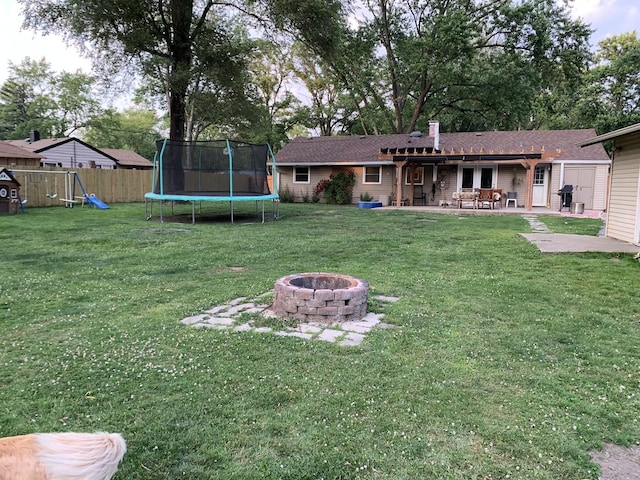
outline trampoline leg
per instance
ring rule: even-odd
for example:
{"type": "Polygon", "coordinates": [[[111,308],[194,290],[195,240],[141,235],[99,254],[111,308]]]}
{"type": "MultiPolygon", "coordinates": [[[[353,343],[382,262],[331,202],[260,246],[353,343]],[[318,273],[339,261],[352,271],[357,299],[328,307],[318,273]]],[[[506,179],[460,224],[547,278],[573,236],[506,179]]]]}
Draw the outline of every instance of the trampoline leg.
{"type": "Polygon", "coordinates": [[[195,224],[195,201],[192,201],[192,224],[195,224]]]}
{"type": "Polygon", "coordinates": [[[149,200],[150,199],[145,198],[145,214],[146,220],[151,220],[153,213],[153,199],[149,200]],[[147,202],[149,202],[149,209],[147,212],[147,202]]]}

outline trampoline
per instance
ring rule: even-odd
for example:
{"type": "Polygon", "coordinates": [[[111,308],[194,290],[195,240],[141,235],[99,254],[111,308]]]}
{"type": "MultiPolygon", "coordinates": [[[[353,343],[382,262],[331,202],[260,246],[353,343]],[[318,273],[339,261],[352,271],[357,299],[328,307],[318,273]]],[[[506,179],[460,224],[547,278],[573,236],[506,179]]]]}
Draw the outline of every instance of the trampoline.
{"type": "Polygon", "coordinates": [[[145,215],[148,221],[153,215],[153,204],[155,200],[160,201],[160,221],[164,222],[163,206],[165,202],[191,202],[191,217],[194,224],[196,216],[195,209],[196,202],[229,202],[231,223],[234,221],[234,202],[256,201],[256,211],[260,202],[262,206],[262,222],[265,222],[265,202],[272,202],[274,220],[278,215],[278,198],[277,177],[275,157],[269,145],[227,140],[205,141],[179,141],[161,140],[156,143],[157,151],[154,158],[152,192],[145,193],[145,215]],[[274,192],[270,191],[268,179],[270,173],[274,179],[273,188],[274,192]],[[270,164],[271,172],[267,171],[270,164]]]}

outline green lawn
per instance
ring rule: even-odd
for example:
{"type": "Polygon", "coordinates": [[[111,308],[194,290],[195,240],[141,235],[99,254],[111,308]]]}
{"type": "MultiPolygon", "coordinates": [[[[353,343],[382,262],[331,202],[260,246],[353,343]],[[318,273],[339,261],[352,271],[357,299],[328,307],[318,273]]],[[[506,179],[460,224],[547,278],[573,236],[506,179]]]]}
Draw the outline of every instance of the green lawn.
{"type": "MultiPolygon", "coordinates": [[[[26,214],[0,217],[1,254],[0,307],[0,436],[49,431],[114,431],[123,433],[129,448],[116,479],[142,479],[598,479],[598,472],[587,452],[609,441],[628,446],[640,442],[640,310],[637,293],[640,264],[629,254],[543,254],[517,234],[531,229],[521,216],[465,216],[320,205],[281,205],[282,219],[261,224],[238,207],[235,225],[214,215],[193,224],[144,221],[144,204],[112,205],[110,210],[49,208],[29,209],[26,214]],[[398,296],[398,302],[376,305],[395,328],[373,330],[359,348],[255,333],[232,333],[192,328],[179,323],[182,318],[242,296],[253,296],[269,291],[280,276],[307,271],[327,271],[360,277],[370,282],[370,295],[398,296]]],[[[600,220],[539,217],[555,232],[597,234],[600,220]]]]}

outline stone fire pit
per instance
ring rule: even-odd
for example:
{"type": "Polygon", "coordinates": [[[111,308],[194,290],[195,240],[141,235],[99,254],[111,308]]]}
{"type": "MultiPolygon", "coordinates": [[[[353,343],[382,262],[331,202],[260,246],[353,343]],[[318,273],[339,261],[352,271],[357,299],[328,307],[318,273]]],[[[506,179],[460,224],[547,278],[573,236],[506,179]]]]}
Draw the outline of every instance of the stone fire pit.
{"type": "Polygon", "coordinates": [[[330,323],[360,320],[367,314],[368,285],[366,281],[345,275],[328,273],[300,273],[283,277],[276,281],[274,290],[275,296],[272,308],[277,316],[283,318],[294,318],[302,322],[330,323]]]}

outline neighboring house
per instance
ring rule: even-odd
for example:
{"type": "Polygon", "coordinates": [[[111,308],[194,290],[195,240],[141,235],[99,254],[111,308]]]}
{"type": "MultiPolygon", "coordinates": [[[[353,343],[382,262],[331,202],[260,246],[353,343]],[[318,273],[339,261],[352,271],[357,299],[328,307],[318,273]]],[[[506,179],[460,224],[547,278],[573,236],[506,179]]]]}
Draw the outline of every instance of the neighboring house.
{"type": "Polygon", "coordinates": [[[366,192],[376,200],[386,203],[389,199],[396,204],[410,204],[437,205],[451,200],[453,193],[465,188],[490,188],[516,192],[518,206],[527,207],[540,206],[560,210],[560,196],[556,194],[564,184],[574,185],[573,201],[584,203],[584,209],[604,210],[606,206],[607,185],[611,161],[603,147],[597,144],[581,149],[578,144],[596,135],[594,129],[578,130],[439,133],[439,124],[431,121],[429,134],[414,132],[410,134],[370,136],[343,136],[296,138],[284,147],[276,156],[280,193],[287,189],[297,202],[311,197],[318,182],[329,177],[333,171],[348,169],[357,173],[352,202],[357,202],[360,194],[366,192]]]}
{"type": "Polygon", "coordinates": [[[153,169],[153,163],[135,152],[130,150],[117,149],[101,148],[100,150],[112,158],[117,162],[118,168],[127,169],[146,169],[150,170],[153,169]]]}
{"type": "Polygon", "coordinates": [[[5,166],[5,167],[27,169],[37,167],[39,167],[42,156],[31,152],[6,142],[2,141],[0,143],[0,167],[5,166]]]}
{"type": "Polygon", "coordinates": [[[635,244],[640,246],[640,123],[617,130],[584,141],[579,145],[590,149],[592,145],[607,141],[613,141],[613,150],[605,232],[606,236],[635,244]]]}
{"type": "Polygon", "coordinates": [[[68,137],[49,139],[40,139],[38,133],[34,132],[29,139],[23,140],[14,140],[9,142],[13,145],[42,156],[41,166],[58,167],[72,169],[88,168],[111,169],[117,168],[117,164],[115,160],[100,150],[76,138],[68,137]]]}

